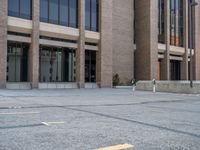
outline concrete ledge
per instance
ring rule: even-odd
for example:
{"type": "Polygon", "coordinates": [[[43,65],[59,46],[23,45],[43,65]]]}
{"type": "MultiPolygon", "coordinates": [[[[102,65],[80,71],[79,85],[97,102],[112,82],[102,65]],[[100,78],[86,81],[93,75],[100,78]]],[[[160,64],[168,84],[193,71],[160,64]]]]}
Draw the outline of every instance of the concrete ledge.
{"type": "Polygon", "coordinates": [[[38,88],[41,89],[69,89],[78,88],[77,83],[73,82],[75,83],[39,83],[38,88]]]}
{"type": "Polygon", "coordinates": [[[115,86],[112,88],[121,89],[132,89],[134,87],[132,86],[115,86]]]}
{"type": "MultiPolygon", "coordinates": [[[[156,91],[159,92],[163,92],[178,93],[195,94],[200,94],[200,81],[194,81],[194,86],[192,89],[190,86],[190,82],[188,81],[156,81],[156,91]]],[[[141,81],[137,82],[136,90],[153,91],[153,88],[152,81],[141,81]]]]}
{"type": "Polygon", "coordinates": [[[86,89],[90,89],[99,88],[99,86],[95,83],[85,83],[85,87],[86,89]]]}
{"type": "Polygon", "coordinates": [[[24,83],[19,82],[21,83],[17,83],[13,82],[14,83],[7,83],[6,86],[7,89],[16,90],[30,90],[31,88],[31,87],[30,83],[27,82],[28,83],[24,82],[24,83]]]}

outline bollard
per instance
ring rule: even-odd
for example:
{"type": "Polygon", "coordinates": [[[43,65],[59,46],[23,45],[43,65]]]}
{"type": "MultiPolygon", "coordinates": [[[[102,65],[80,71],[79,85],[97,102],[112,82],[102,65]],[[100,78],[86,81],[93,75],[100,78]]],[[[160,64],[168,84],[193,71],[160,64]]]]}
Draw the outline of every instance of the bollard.
{"type": "Polygon", "coordinates": [[[136,82],[134,78],[132,81],[133,89],[132,87],[133,92],[135,92],[136,86],[136,82]]]}
{"type": "Polygon", "coordinates": [[[156,91],[156,80],[154,79],[152,80],[153,88],[153,93],[157,92],[156,91]]]}

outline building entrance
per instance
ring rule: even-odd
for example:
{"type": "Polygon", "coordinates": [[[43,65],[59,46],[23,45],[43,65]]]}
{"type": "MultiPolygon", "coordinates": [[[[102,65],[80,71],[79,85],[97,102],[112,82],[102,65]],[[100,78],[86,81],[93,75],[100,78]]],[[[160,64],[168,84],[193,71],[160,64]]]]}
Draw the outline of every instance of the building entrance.
{"type": "Polygon", "coordinates": [[[28,56],[29,44],[14,42],[8,42],[8,46],[7,61],[7,81],[10,82],[27,82],[28,80],[28,56]]]}
{"type": "Polygon", "coordinates": [[[39,63],[40,67],[39,74],[39,78],[40,82],[74,82],[75,80],[75,51],[74,49],[64,48],[52,47],[44,46],[40,46],[40,52],[39,63]]]}

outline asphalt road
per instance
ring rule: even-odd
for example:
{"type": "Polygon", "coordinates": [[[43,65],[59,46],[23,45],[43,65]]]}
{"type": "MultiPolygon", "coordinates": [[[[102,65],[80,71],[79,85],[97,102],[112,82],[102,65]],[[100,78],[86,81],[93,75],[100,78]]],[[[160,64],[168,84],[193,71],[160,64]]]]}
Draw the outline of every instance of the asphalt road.
{"type": "Polygon", "coordinates": [[[134,94],[131,90],[123,89],[85,89],[81,90],[75,89],[71,90],[34,90],[22,91],[0,90],[0,150],[90,150],[127,143],[134,146],[133,150],[200,150],[200,95],[171,94],[167,93],[135,92],[134,94]]]}

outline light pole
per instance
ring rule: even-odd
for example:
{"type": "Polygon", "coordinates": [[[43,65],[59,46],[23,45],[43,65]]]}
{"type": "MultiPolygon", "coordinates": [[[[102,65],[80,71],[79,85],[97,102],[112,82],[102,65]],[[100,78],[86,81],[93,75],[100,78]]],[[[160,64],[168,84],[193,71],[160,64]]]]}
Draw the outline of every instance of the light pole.
{"type": "Polygon", "coordinates": [[[198,6],[198,0],[189,0],[189,38],[190,36],[189,40],[190,54],[190,87],[193,88],[193,68],[192,68],[193,66],[192,61],[193,63],[192,54],[192,50],[194,47],[193,32],[193,18],[192,20],[193,16],[193,6],[194,8],[197,4],[198,6]]]}

